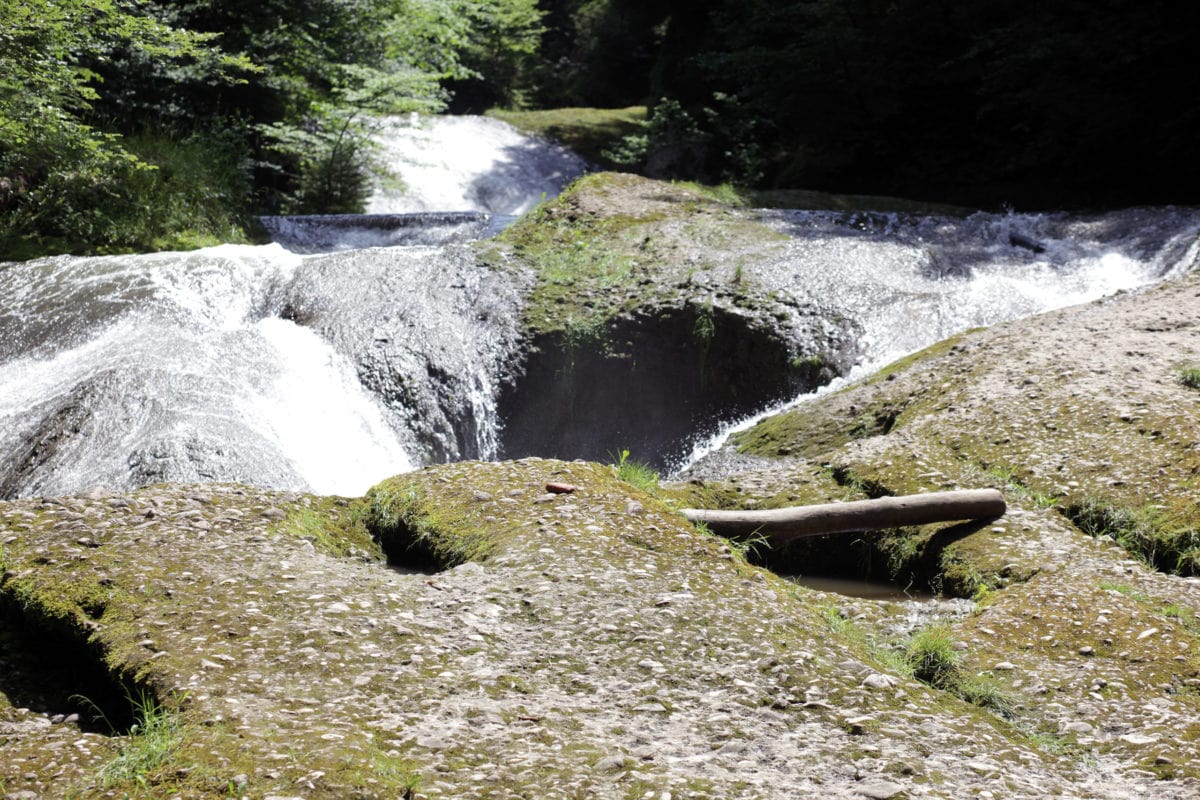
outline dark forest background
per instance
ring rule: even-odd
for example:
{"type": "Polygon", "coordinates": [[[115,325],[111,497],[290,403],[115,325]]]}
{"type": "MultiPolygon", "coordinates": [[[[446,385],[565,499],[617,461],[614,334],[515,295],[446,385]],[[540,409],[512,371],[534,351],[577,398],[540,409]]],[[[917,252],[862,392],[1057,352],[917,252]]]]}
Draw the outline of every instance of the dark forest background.
{"type": "Polygon", "coordinates": [[[361,207],[371,176],[370,120],[386,113],[646,106],[645,121],[607,145],[608,161],[649,175],[759,188],[799,188],[887,195],[988,207],[1051,208],[1197,202],[1199,181],[1200,71],[1195,64],[1200,3],[1163,1],[891,0],[263,0],[252,4],[225,0],[0,0],[0,259],[44,252],[130,250],[238,239],[254,213],[353,211],[361,207]]]}

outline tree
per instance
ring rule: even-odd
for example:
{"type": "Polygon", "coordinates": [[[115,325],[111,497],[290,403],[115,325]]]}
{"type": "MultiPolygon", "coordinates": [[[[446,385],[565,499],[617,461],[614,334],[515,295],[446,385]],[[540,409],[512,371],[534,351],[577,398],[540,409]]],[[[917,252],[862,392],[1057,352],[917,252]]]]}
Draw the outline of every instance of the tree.
{"type": "Polygon", "coordinates": [[[116,0],[0,0],[0,213],[33,215],[50,231],[72,210],[73,195],[83,187],[103,186],[107,176],[119,165],[137,167],[139,161],[121,146],[119,137],[96,128],[88,116],[99,95],[101,76],[93,66],[121,47],[164,62],[190,63],[216,80],[232,80],[231,76],[252,69],[248,61],[222,53],[213,46],[213,37],[175,29],[133,11],[133,5],[116,0]]]}

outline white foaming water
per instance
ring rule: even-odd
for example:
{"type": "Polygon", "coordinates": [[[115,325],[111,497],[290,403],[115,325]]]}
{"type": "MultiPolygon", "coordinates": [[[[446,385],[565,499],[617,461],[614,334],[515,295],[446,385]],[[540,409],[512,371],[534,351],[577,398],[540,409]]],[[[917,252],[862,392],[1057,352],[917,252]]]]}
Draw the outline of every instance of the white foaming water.
{"type": "Polygon", "coordinates": [[[565,185],[587,169],[583,159],[562,146],[518,133],[512,126],[495,119],[473,116],[423,118],[414,116],[386,118],[378,138],[387,165],[403,185],[398,187],[385,184],[378,186],[366,205],[369,214],[477,210],[506,215],[520,215],[533,208],[543,197],[555,197],[565,185]]]}
{"type": "Polygon", "coordinates": [[[808,297],[819,297],[836,312],[860,323],[860,358],[846,377],[726,426],[715,435],[697,442],[681,471],[722,446],[731,434],[748,429],[761,420],[871,374],[887,364],[967,329],[989,325],[1083,303],[1181,275],[1200,263],[1200,211],[1167,209],[1133,209],[1089,217],[1025,214],[977,214],[964,220],[894,215],[844,215],[827,212],[781,212],[766,215],[793,238],[779,258],[764,268],[774,285],[801,288],[808,297]]]}
{"type": "Polygon", "coordinates": [[[272,432],[271,438],[311,489],[319,493],[359,496],[384,477],[412,470],[416,467],[396,441],[377,405],[364,391],[348,361],[318,335],[287,320],[269,318],[258,321],[253,327],[274,353],[274,369],[259,392],[246,397],[249,412],[257,419],[259,428],[272,432]]]}
{"type": "Polygon", "coordinates": [[[292,279],[304,260],[275,246],[223,246],[191,252],[96,258],[54,258],[10,266],[4,276],[16,299],[0,322],[0,338],[20,348],[19,336],[32,325],[46,330],[0,366],[0,450],[12,461],[44,459],[39,472],[16,480],[9,493],[70,493],[92,485],[125,486],[133,469],[152,479],[230,479],[332,493],[359,494],[383,477],[413,468],[374,400],[359,384],[349,363],[314,333],[269,315],[278,310],[273,296],[292,279]]]}

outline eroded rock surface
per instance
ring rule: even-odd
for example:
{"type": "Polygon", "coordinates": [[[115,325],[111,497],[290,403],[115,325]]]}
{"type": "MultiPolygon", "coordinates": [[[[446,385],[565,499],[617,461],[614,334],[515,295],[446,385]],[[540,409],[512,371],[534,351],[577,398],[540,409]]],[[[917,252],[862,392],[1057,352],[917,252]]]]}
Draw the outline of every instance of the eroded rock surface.
{"type": "MultiPolygon", "coordinates": [[[[763,797],[799,796],[862,797],[1086,797],[1195,796],[1191,780],[1160,782],[1131,755],[1166,758],[1184,776],[1196,769],[1192,744],[1162,735],[1190,707],[1186,687],[1159,688],[1154,669],[1179,666],[1155,656],[1124,677],[1120,695],[1106,666],[1120,661],[1027,642],[995,621],[1001,602],[961,624],[970,657],[1011,677],[1047,686],[1070,719],[1107,736],[1102,689],[1128,711],[1129,729],[1111,732],[1121,750],[1082,760],[1049,749],[1020,714],[1010,722],[890,669],[861,638],[838,632],[839,602],[747,565],[722,541],[693,529],[661,502],[616,480],[607,466],[531,459],[498,464],[462,463],[401,476],[376,487],[364,503],[217,486],[152,488],[126,495],[7,503],[0,507],[8,625],[35,629],[100,658],[109,674],[150,690],[179,715],[182,738],[163,763],[104,785],[105,765],[139,738],[80,734],[73,722],[52,723],[53,712],[0,705],[4,790],[37,795],[225,797],[231,791],[249,797],[397,797],[479,797],[763,797]],[[438,572],[406,573],[387,567],[362,526],[363,520],[396,559],[458,565],[438,572]],[[546,493],[550,482],[579,487],[571,494],[546,493]]],[[[1151,592],[1166,591],[1165,580],[1066,530],[1050,530],[1035,516],[1019,515],[1006,526],[1014,540],[1060,536],[1064,546],[1151,592]]],[[[1031,583],[1047,630],[1072,624],[1046,604],[1065,586],[1048,571],[1031,583]]],[[[1131,605],[1104,594],[1113,639],[1141,636],[1131,605]]],[[[899,611],[860,600],[846,615],[875,626],[899,611]]],[[[18,649],[6,655],[14,674],[33,668],[18,649]]],[[[1176,625],[1163,621],[1157,640],[1185,641],[1176,625]]],[[[1191,585],[1172,578],[1177,602],[1191,585]]]]}
{"type": "MultiPolygon", "coordinates": [[[[1017,723],[1130,774],[1196,776],[1200,733],[1199,582],[1195,575],[1197,416],[1200,394],[1181,380],[1181,370],[1200,360],[1195,324],[1200,307],[1200,279],[1194,276],[1159,287],[956,337],[842,391],[801,405],[739,435],[724,453],[693,471],[709,496],[738,504],[778,505],[825,491],[852,497],[991,485],[1006,491],[1012,509],[997,523],[888,533],[873,538],[877,561],[889,561],[898,575],[931,581],[938,588],[979,598],[978,611],[953,625],[971,671],[994,678],[1017,702],[1017,723]]],[[[789,554],[792,560],[817,557],[815,550],[789,554]]]]}

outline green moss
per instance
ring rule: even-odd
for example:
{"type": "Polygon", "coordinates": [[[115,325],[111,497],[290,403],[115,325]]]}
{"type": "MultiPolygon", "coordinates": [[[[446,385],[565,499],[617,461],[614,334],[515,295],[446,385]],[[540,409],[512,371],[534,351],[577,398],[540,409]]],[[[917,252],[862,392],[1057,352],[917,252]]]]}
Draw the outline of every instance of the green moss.
{"type": "Polygon", "coordinates": [[[531,268],[537,280],[525,307],[525,325],[531,334],[562,332],[571,320],[602,327],[609,319],[652,304],[679,307],[688,301],[687,287],[695,270],[718,266],[709,253],[744,249],[759,252],[778,245],[782,235],[716,198],[724,196],[698,187],[653,181],[627,174],[597,173],[582,177],[557,197],[542,204],[495,239],[478,245],[480,258],[493,264],[531,268]]]}
{"type": "Polygon", "coordinates": [[[366,496],[367,508],[364,520],[366,527],[392,560],[429,568],[446,569],[470,561],[483,561],[495,551],[504,537],[502,532],[482,526],[477,499],[473,496],[448,492],[431,495],[425,488],[419,474],[398,476],[373,487],[366,496]]]}
{"type": "Polygon", "coordinates": [[[904,409],[903,404],[883,399],[847,419],[817,406],[805,404],[764,419],[750,429],[733,435],[729,439],[741,453],[771,457],[796,456],[807,458],[817,458],[854,440],[888,433],[894,428],[904,409]]]}
{"type": "Polygon", "coordinates": [[[881,368],[866,379],[863,384],[870,385],[890,380],[899,375],[909,371],[918,366],[927,367],[934,361],[942,358],[959,350],[966,339],[972,334],[983,329],[975,328],[947,338],[916,352],[903,357],[881,368]]]}
{"type": "Polygon", "coordinates": [[[1062,512],[1083,532],[1096,537],[1110,537],[1131,553],[1145,561],[1149,565],[1161,570],[1187,576],[1200,574],[1200,532],[1191,519],[1182,519],[1169,515],[1160,505],[1148,504],[1132,508],[1114,504],[1099,496],[1087,496],[1082,501],[1065,507],[1062,512]]]}
{"type": "Polygon", "coordinates": [[[509,123],[524,133],[542,136],[560,142],[588,160],[608,170],[622,166],[608,155],[626,136],[635,135],[641,131],[648,111],[644,105],[616,109],[584,108],[566,108],[530,111],[518,111],[495,109],[488,111],[486,115],[509,123]]]}
{"type": "Polygon", "coordinates": [[[362,500],[348,500],[330,497],[309,498],[310,504],[293,506],[278,527],[279,531],[308,540],[316,547],[327,554],[341,558],[358,556],[374,560],[382,560],[384,556],[377,542],[373,539],[364,522],[366,503],[362,500]]]}

